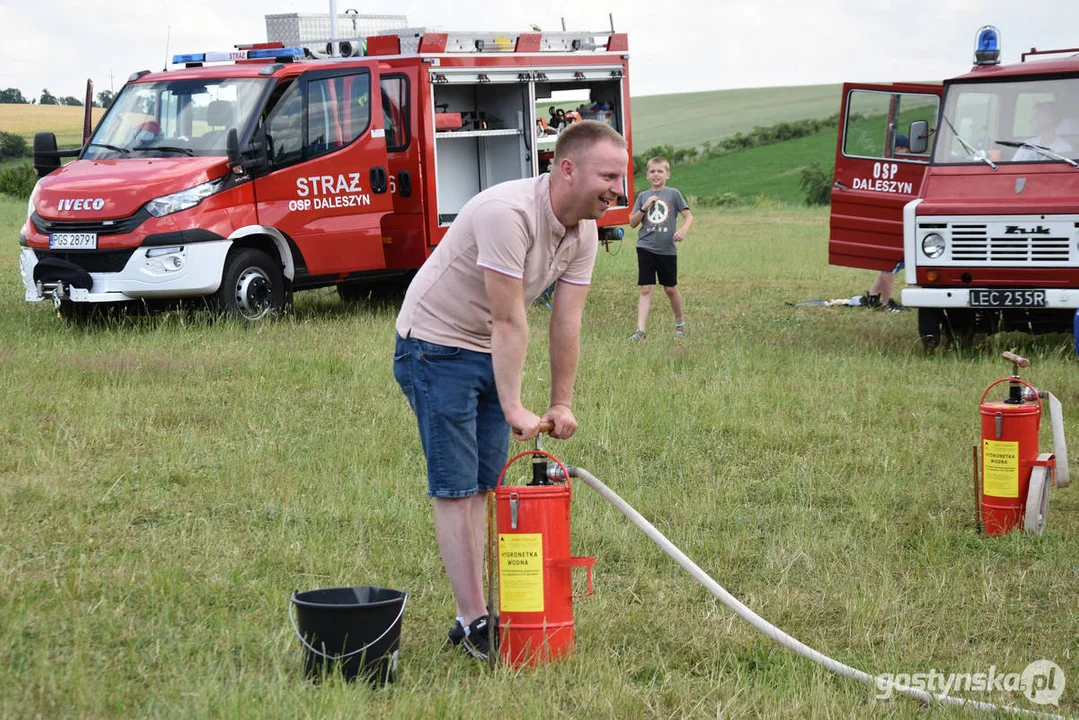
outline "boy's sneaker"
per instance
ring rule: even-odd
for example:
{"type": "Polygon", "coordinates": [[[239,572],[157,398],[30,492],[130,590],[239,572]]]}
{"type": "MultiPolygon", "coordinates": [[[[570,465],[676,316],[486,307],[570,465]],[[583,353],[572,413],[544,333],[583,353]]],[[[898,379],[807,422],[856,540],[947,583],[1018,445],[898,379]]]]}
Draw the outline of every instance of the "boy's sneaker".
{"type": "Polygon", "coordinates": [[[887,312],[900,312],[904,309],[900,304],[896,303],[894,299],[889,299],[888,304],[882,308],[887,312]]]}
{"type": "Polygon", "coordinates": [[[630,337],[631,341],[638,342],[644,340],[646,337],[646,332],[638,328],[630,337]]]}
{"type": "Polygon", "coordinates": [[[489,616],[485,615],[477,618],[469,625],[461,642],[461,647],[472,657],[482,661],[487,661],[492,650],[489,634],[492,629],[489,624],[489,616]]]}
{"type": "Polygon", "coordinates": [[[680,323],[675,323],[675,336],[680,338],[685,336],[686,332],[686,322],[680,323]]]}

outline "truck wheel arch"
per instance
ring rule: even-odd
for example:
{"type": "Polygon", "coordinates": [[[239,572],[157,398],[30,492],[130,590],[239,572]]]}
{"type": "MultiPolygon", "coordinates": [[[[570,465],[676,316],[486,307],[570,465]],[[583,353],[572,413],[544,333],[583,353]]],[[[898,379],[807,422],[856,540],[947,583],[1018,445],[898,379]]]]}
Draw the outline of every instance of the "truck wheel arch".
{"type": "Polygon", "coordinates": [[[272,244],[282,264],[284,276],[289,283],[295,278],[295,262],[288,241],[280,231],[272,227],[257,225],[250,225],[238,229],[228,237],[235,246],[245,246],[258,247],[272,244]],[[256,239],[259,242],[251,242],[256,239]]]}

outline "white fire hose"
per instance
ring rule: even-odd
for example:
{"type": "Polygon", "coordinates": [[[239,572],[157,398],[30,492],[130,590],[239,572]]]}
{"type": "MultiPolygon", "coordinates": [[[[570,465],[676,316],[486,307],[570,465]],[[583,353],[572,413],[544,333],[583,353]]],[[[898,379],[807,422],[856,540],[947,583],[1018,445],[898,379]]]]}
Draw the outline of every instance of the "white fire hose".
{"type": "MultiPolygon", "coordinates": [[[[695,579],[729,608],[767,637],[835,674],[873,685],[882,690],[889,689],[930,704],[941,703],[990,712],[1003,712],[1031,717],[1062,718],[1060,715],[1004,706],[941,694],[937,694],[893,682],[890,678],[877,677],[837,661],[808,646],[766,621],[732,595],[699,567],[638,512],[597,478],[581,468],[566,465],[571,477],[578,478],[598,493],[624,515],[695,579]]],[[[561,479],[561,468],[551,467],[547,472],[552,479],[561,479]]],[[[1054,420],[1053,430],[1057,438],[1057,426],[1054,420]]],[[[1062,440],[1063,432],[1062,425],[1059,433],[1062,440]]],[[[1059,411],[1052,416],[1059,419],[1059,411]]]]}
{"type": "Polygon", "coordinates": [[[1022,529],[1026,532],[1040,535],[1044,529],[1047,517],[1049,490],[1051,486],[1062,488],[1070,484],[1068,461],[1063,426],[1062,406],[1059,400],[1051,393],[1044,391],[1038,391],[1038,396],[1048,400],[1050,422],[1053,438],[1053,453],[1042,453],[1038,455],[1030,477],[1022,529]]]}

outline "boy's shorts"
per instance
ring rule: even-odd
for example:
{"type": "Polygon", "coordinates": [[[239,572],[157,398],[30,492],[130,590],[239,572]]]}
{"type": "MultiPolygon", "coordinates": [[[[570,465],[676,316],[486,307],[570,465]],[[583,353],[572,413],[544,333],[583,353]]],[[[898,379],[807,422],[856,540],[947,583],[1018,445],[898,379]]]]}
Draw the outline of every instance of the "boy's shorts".
{"type": "Polygon", "coordinates": [[[402,338],[397,335],[393,366],[394,375],[417,417],[420,439],[427,462],[428,497],[455,498],[469,497],[493,489],[508,457],[510,430],[500,406],[494,379],[491,355],[460,348],[435,344],[415,338],[402,338]]]}
{"type": "Polygon", "coordinates": [[[655,285],[658,277],[659,284],[665,287],[672,287],[677,286],[677,255],[659,254],[637,247],[639,273],[638,278],[638,285],[655,285]]]}

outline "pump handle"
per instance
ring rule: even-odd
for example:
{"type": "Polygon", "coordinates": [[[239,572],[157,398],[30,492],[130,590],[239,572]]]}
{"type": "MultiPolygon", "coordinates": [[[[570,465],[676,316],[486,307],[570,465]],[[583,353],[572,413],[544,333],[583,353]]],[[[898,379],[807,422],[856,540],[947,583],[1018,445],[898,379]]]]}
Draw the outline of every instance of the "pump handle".
{"type": "Polygon", "coordinates": [[[1003,358],[1011,362],[1018,367],[1025,368],[1030,366],[1030,361],[1009,351],[1006,351],[1001,354],[1003,358]]]}
{"type": "MultiPolygon", "coordinates": [[[[541,422],[538,428],[538,434],[549,433],[553,431],[554,427],[554,421],[548,421],[546,422],[541,422]]],[[[518,430],[517,428],[513,428],[514,432],[518,430]]]]}

